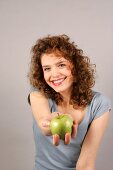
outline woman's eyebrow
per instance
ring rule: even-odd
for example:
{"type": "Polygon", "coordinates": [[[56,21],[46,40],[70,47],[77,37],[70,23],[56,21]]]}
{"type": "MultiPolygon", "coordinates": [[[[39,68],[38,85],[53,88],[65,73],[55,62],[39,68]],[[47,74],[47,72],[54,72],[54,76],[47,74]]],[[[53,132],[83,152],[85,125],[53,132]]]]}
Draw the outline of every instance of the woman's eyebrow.
{"type": "MultiPolygon", "coordinates": [[[[54,64],[56,65],[61,64],[67,62],[64,60],[60,61],[59,61],[54,64]]],[[[43,69],[45,67],[50,67],[50,65],[42,65],[43,69]]]]}
{"type": "Polygon", "coordinates": [[[57,62],[56,65],[61,64],[67,62],[64,60],[57,62]]]}
{"type": "Polygon", "coordinates": [[[45,67],[50,67],[50,65],[42,65],[43,69],[45,67]]]}

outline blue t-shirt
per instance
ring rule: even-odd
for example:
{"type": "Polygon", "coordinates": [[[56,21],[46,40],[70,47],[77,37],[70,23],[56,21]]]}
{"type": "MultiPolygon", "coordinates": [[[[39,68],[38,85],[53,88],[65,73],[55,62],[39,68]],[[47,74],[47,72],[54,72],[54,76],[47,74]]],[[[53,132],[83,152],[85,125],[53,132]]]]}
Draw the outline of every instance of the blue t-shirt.
{"type": "MultiPolygon", "coordinates": [[[[84,118],[78,127],[77,135],[76,137],[71,139],[71,141],[69,145],[64,145],[63,141],[61,140],[60,139],[60,143],[58,146],[54,146],[52,142],[52,136],[47,136],[43,135],[38,125],[35,120],[34,115],[33,118],[33,129],[35,145],[36,152],[35,155],[35,161],[34,170],[75,170],[77,161],[79,157],[81,150],[83,141],[90,125],[93,120],[103,115],[103,114],[111,109],[111,104],[109,98],[98,92],[94,92],[94,95],[91,102],[87,107],[84,118]]],[[[57,106],[54,100],[48,99],[51,112],[51,113],[57,111],[57,106]]],[[[31,88],[31,91],[33,91],[37,89],[31,88]]]]}

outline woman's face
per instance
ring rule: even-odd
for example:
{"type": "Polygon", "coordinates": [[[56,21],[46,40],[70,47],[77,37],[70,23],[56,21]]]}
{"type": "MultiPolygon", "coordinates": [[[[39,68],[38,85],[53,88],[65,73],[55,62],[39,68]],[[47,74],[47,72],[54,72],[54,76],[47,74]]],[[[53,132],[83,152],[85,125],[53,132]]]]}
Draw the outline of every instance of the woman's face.
{"type": "Polygon", "coordinates": [[[57,92],[61,93],[62,95],[62,92],[70,91],[72,88],[72,86],[74,79],[71,72],[72,68],[72,64],[67,60],[63,57],[61,56],[57,56],[57,54],[52,53],[50,54],[43,54],[41,58],[41,62],[44,76],[44,78],[47,84],[57,92]]]}

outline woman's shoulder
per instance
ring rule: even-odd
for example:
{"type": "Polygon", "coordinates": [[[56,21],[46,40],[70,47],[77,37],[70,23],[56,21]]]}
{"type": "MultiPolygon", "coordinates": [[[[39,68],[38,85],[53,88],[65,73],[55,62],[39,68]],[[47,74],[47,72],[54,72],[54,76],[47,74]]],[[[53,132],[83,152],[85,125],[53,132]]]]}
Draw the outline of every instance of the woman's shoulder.
{"type": "Polygon", "coordinates": [[[39,95],[45,96],[45,97],[48,101],[48,103],[51,111],[52,108],[54,108],[54,101],[50,98],[48,98],[43,94],[42,93],[40,90],[32,85],[30,85],[30,87],[28,97],[28,103],[31,104],[30,101],[30,95],[31,93],[35,93],[39,95]]]}
{"type": "Polygon", "coordinates": [[[90,108],[90,110],[93,116],[93,119],[97,118],[104,114],[106,112],[110,111],[111,109],[111,102],[110,98],[106,95],[103,94],[103,93],[95,91],[93,91],[93,97],[89,106],[90,108]]]}
{"type": "Polygon", "coordinates": [[[102,93],[97,91],[93,91],[93,97],[91,102],[95,103],[94,104],[102,102],[100,103],[104,103],[103,104],[107,102],[107,103],[111,103],[111,102],[110,98],[106,95],[102,93]]]}

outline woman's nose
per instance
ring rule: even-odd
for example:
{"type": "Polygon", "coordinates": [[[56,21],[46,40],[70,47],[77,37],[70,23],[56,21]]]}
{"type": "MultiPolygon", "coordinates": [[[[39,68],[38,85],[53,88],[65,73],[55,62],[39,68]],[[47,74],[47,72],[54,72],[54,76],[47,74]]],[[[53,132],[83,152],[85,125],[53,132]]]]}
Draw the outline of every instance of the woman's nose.
{"type": "Polygon", "coordinates": [[[51,76],[53,77],[57,77],[59,74],[59,72],[57,68],[53,68],[51,72],[51,76]]]}

